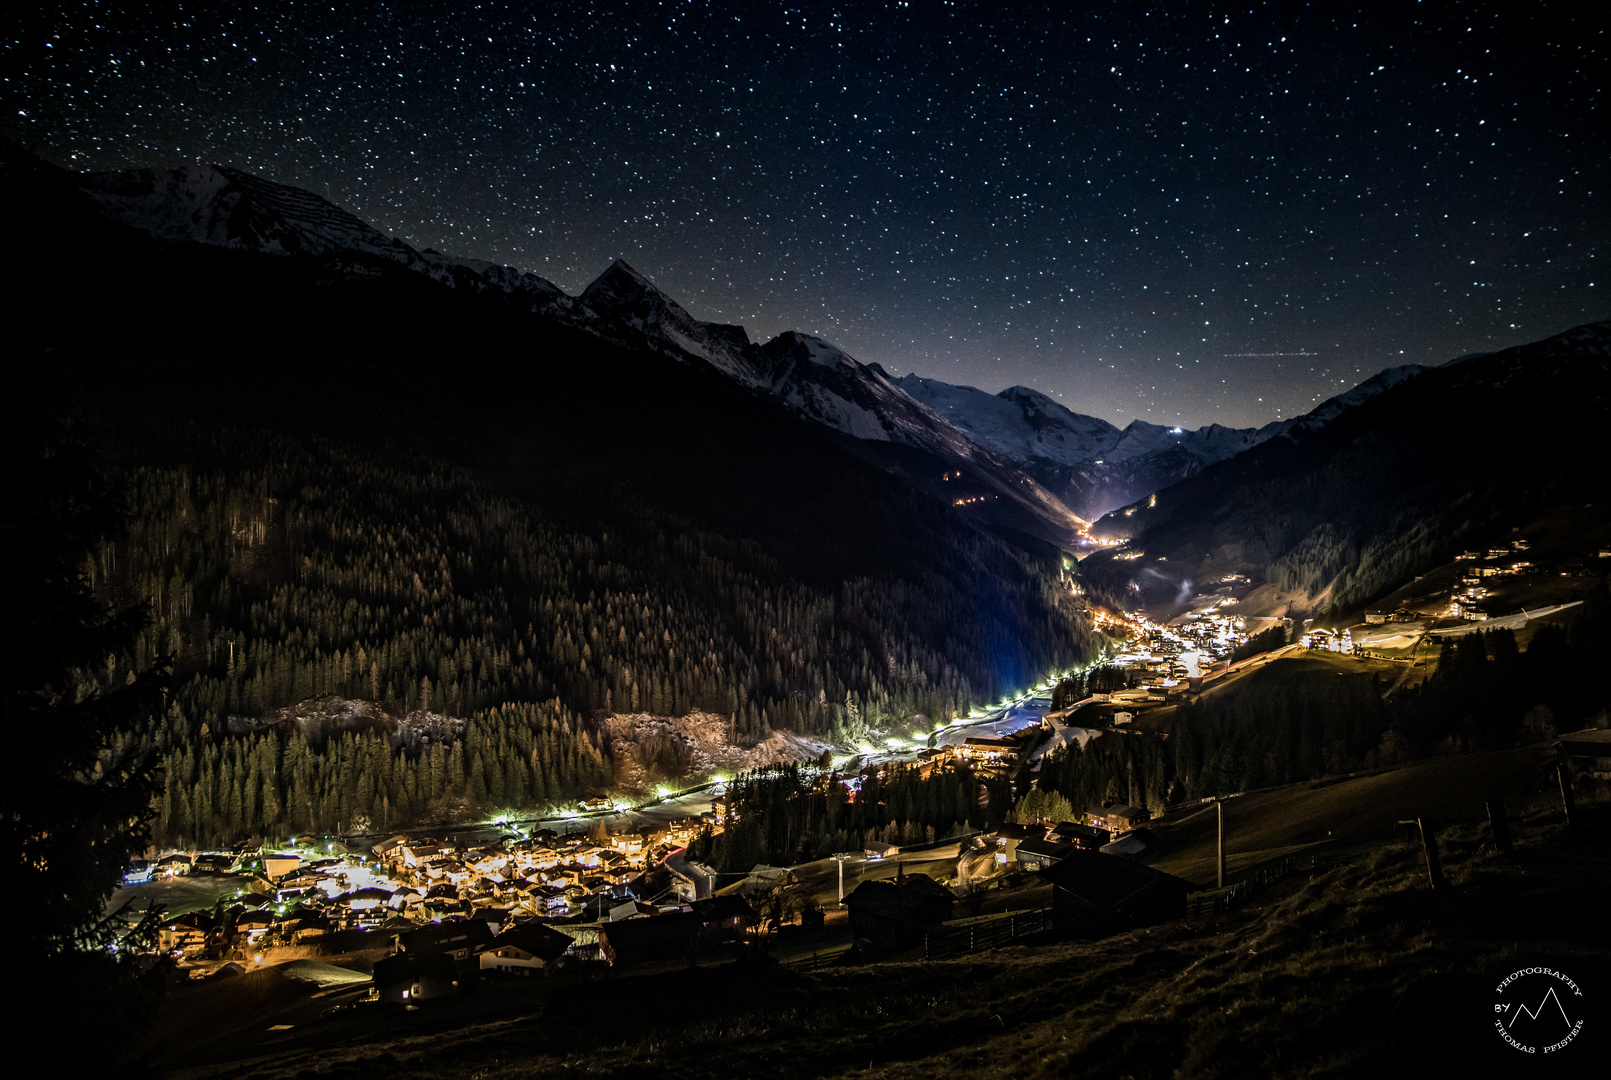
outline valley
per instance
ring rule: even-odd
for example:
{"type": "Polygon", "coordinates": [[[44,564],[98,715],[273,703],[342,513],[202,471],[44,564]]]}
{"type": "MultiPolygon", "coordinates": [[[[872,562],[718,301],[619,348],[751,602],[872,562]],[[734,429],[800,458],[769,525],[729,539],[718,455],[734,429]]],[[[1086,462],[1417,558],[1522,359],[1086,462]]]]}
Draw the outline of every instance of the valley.
{"type": "Polygon", "coordinates": [[[27,399],[12,466],[56,581],[86,620],[54,669],[53,710],[162,681],[162,697],[61,774],[82,787],[129,776],[137,830],[96,898],[103,951],[167,992],[158,1030],[197,1049],[129,1044],[174,1075],[293,1074],[406,1062],[432,1076],[569,1067],[606,1075],[677,1063],[712,1040],[769,1071],[943,1075],[959,1061],[1004,1075],[1135,1062],[1194,1074],[1290,1062],[1282,1024],[1310,1038],[1300,1073],[1379,1063],[1335,1036],[1371,1007],[1423,1008],[1425,978],[1473,979],[1528,945],[1600,972],[1603,949],[1526,929],[1521,897],[1572,909],[1573,875],[1597,871],[1605,777],[1595,755],[1611,702],[1597,673],[1611,641],[1611,507],[1593,444],[1607,408],[1608,323],[1445,364],[1391,366],[1304,414],[1255,428],[1107,423],[1021,385],[996,394],[861,362],[822,337],[791,330],[757,342],[742,325],[700,319],[620,258],[574,296],[533,273],[410,246],[313,194],[223,166],[72,175],[8,146],[2,174],[14,200],[52,209],[29,227],[44,262],[23,296],[27,399]],[[1460,456],[1427,417],[1450,411],[1491,432],[1569,396],[1581,422],[1556,437],[1460,456]],[[1421,818],[1447,839],[1453,892],[1424,896],[1401,822],[1421,818]],[[574,1013],[618,992],[667,1009],[630,1033],[574,1013]],[[1301,1022],[1271,1002],[1298,972],[1340,972],[1301,1022]],[[116,288],[72,288],[72,252],[89,247],[116,288]],[[1170,897],[1147,911],[1100,899],[1120,880],[1170,897]],[[1500,852],[1486,805],[1509,806],[1520,854],[1500,852]],[[1260,1057],[1238,1057],[1220,1015],[1262,1035],[1260,1057]],[[1151,1024],[1188,1032],[1178,1053],[1137,1044],[1151,1024]],[[850,1061],[855,1026],[874,1030],[867,1066],[850,1061]],[[1507,916],[1482,930],[1471,909],[1491,902],[1507,916]],[[1218,815],[1230,849],[1219,881],[1218,815]]]}

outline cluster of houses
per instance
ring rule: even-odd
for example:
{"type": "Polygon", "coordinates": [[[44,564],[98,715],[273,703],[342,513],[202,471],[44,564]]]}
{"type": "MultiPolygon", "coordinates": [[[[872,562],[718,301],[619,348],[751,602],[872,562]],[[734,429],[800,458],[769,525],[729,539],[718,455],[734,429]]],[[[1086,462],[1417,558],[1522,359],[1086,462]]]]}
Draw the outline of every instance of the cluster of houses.
{"type": "Polygon", "coordinates": [[[542,830],[531,836],[480,844],[399,835],[380,841],[366,855],[348,852],[319,857],[246,848],[230,854],[178,855],[130,871],[137,877],[207,870],[240,873],[251,886],[215,911],[196,911],[177,919],[161,931],[160,948],[186,959],[243,955],[279,946],[307,945],[332,934],[355,930],[405,933],[423,925],[477,920],[493,930],[529,920],[593,922],[639,916],[644,874],[690,840],[697,822],[682,822],[672,827],[643,829],[599,839],[542,830]]]}
{"type": "Polygon", "coordinates": [[[1151,832],[1143,827],[1152,817],[1147,810],[1122,803],[1090,810],[1079,822],[1005,824],[999,828],[995,837],[997,865],[1032,870],[1044,870],[1070,857],[1077,851],[1092,851],[1132,859],[1157,844],[1151,832]]]}

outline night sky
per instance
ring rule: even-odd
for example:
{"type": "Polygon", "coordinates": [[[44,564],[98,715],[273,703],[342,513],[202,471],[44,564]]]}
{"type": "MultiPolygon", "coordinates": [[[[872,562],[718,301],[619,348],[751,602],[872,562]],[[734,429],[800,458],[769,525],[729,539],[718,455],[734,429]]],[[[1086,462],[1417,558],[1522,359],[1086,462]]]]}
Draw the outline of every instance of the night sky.
{"type": "Polygon", "coordinates": [[[845,3],[304,4],[284,1],[251,10],[223,4],[15,4],[5,23],[0,131],[74,170],[217,161],[315,191],[412,244],[532,269],[573,293],[622,256],[701,318],[741,322],[760,340],[791,328],[821,334],[860,359],[993,391],[1021,382],[1110,421],[1251,425],[1295,414],[1381,368],[1526,342],[1611,314],[1598,261],[1608,245],[1605,20],[1567,15],[1567,4],[1196,4],[845,3]]]}

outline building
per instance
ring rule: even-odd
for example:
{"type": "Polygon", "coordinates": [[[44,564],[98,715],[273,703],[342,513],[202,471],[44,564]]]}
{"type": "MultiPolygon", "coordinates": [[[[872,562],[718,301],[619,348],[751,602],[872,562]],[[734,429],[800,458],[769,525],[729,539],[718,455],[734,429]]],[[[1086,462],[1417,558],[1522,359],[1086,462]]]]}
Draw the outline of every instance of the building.
{"type": "Polygon", "coordinates": [[[1128,926],[1149,925],[1183,915],[1190,883],[1123,857],[1092,851],[1078,850],[1039,872],[1041,877],[1053,885],[1053,916],[1056,920],[1093,926],[1103,930],[1115,930],[1128,926]]]}
{"type": "Polygon", "coordinates": [[[380,1001],[387,1003],[408,1004],[449,996],[457,992],[461,981],[453,958],[442,953],[423,952],[403,952],[377,961],[374,966],[373,979],[380,1001]]]}
{"type": "Polygon", "coordinates": [[[1004,824],[998,830],[996,836],[997,851],[996,862],[1003,865],[1017,862],[1017,849],[1024,840],[1042,840],[1046,832],[1046,826],[1038,824],[1004,824]]]}
{"type": "Polygon", "coordinates": [[[1031,870],[1040,870],[1055,864],[1065,858],[1076,849],[1076,845],[1067,841],[1050,837],[1042,839],[1021,841],[1017,847],[1017,860],[1020,865],[1031,870]]]}
{"type": "Polygon", "coordinates": [[[704,927],[704,919],[692,912],[675,912],[651,917],[633,918],[605,924],[599,928],[599,948],[602,958],[613,966],[635,963],[684,960],[692,957],[697,949],[704,927]]]}
{"type": "Polygon", "coordinates": [[[955,896],[925,874],[910,874],[901,877],[864,881],[844,900],[849,911],[853,937],[857,949],[882,952],[909,947],[921,942],[925,930],[950,919],[955,896]]]}
{"type": "Polygon", "coordinates": [[[1126,831],[1150,820],[1151,814],[1144,809],[1121,803],[1117,803],[1107,807],[1089,810],[1086,815],[1090,825],[1116,833],[1126,831]]]}
{"type": "Polygon", "coordinates": [[[1557,743],[1559,750],[1574,771],[1598,779],[1611,779],[1611,729],[1592,729],[1562,736],[1557,743]]]}
{"type": "Polygon", "coordinates": [[[492,940],[490,946],[479,954],[479,969],[484,972],[489,971],[526,976],[545,971],[575,943],[573,938],[540,922],[527,922],[505,930],[492,940]]]}

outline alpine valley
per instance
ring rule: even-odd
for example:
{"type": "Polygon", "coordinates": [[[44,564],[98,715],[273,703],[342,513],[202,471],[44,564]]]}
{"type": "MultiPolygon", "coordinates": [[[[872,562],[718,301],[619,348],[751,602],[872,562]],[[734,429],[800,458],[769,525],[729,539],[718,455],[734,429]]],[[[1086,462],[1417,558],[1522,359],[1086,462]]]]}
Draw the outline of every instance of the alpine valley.
{"type": "MultiPolygon", "coordinates": [[[[1433,366],[1391,366],[1309,412],[1258,428],[1118,426],[1019,385],[996,393],[888,371],[801,331],[755,342],[743,326],[701,320],[624,260],[575,295],[520,269],[410,247],[315,194],[224,166],[75,174],[0,145],[0,196],[13,209],[11,539],[38,588],[9,585],[8,606],[33,628],[11,667],[46,672],[30,717],[161,698],[101,745],[46,722],[16,725],[0,782],[11,807],[71,805],[61,792],[113,791],[133,841],[82,840],[99,881],[119,881],[132,843],[144,856],[94,933],[138,947],[167,1004],[127,1057],[186,1075],[467,1074],[728,1075],[1110,1075],[1348,1074],[1426,1059],[1493,1020],[1467,990],[1495,964],[1552,963],[1611,978],[1583,882],[1605,873],[1605,650],[1611,647],[1611,498],[1600,444],[1611,420],[1611,322],[1433,366]],[[1471,1006],[1423,1047],[1418,1032],[1471,1006]]],[[[18,845],[69,844],[75,832],[7,810],[18,845]]],[[[58,899],[18,886],[15,919],[45,926],[58,899]]]]}

